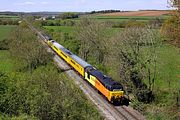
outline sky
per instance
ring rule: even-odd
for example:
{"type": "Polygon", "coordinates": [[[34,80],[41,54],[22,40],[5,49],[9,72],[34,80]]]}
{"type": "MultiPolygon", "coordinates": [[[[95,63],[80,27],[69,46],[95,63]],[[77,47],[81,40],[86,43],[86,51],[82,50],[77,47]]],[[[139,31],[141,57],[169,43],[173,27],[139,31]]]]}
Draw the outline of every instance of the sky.
{"type": "Polygon", "coordinates": [[[0,7],[0,11],[7,11],[26,12],[35,12],[46,11],[50,11],[55,12],[53,11],[60,12],[87,12],[95,10],[105,10],[109,9],[128,10],[133,10],[152,9],[161,9],[159,10],[169,9],[168,7],[167,0],[0,0],[1,2],[0,7]]]}

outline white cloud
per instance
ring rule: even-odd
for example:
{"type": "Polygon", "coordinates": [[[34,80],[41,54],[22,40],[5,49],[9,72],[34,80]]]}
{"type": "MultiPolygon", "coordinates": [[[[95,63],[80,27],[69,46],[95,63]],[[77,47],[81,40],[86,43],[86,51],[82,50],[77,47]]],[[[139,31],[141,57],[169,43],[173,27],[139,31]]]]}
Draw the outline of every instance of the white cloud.
{"type": "Polygon", "coordinates": [[[26,5],[35,5],[36,3],[35,2],[27,1],[26,2],[20,3],[15,3],[15,5],[23,6],[26,5]]]}
{"type": "Polygon", "coordinates": [[[46,1],[40,3],[44,5],[46,5],[50,3],[48,2],[44,2],[46,1]]]}

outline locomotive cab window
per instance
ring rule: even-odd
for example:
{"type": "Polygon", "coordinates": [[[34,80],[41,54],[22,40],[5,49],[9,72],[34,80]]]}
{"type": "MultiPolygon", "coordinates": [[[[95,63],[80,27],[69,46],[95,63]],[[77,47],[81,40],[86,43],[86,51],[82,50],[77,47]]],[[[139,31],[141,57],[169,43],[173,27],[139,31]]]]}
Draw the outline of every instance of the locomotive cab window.
{"type": "Polygon", "coordinates": [[[91,73],[87,72],[87,78],[90,79],[90,74],[91,73]]]}

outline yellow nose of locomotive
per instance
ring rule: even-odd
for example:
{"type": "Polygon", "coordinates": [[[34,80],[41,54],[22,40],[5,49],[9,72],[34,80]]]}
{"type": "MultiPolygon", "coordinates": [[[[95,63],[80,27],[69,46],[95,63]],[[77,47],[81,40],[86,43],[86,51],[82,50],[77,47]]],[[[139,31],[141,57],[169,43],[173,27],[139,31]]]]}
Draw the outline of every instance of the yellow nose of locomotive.
{"type": "Polygon", "coordinates": [[[124,95],[124,91],[111,91],[110,94],[111,101],[112,103],[115,102],[120,102],[122,98],[124,95]]]}

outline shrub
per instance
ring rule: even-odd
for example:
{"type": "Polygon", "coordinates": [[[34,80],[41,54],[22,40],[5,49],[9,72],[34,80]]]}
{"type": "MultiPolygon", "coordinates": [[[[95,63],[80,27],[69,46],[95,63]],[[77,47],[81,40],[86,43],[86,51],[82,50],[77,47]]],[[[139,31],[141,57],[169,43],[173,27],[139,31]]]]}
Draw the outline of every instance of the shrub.
{"type": "Polygon", "coordinates": [[[174,16],[171,17],[165,21],[161,29],[161,33],[165,38],[163,39],[170,41],[174,44],[180,47],[180,33],[179,35],[180,31],[180,20],[179,16],[174,15],[174,16]]]}

